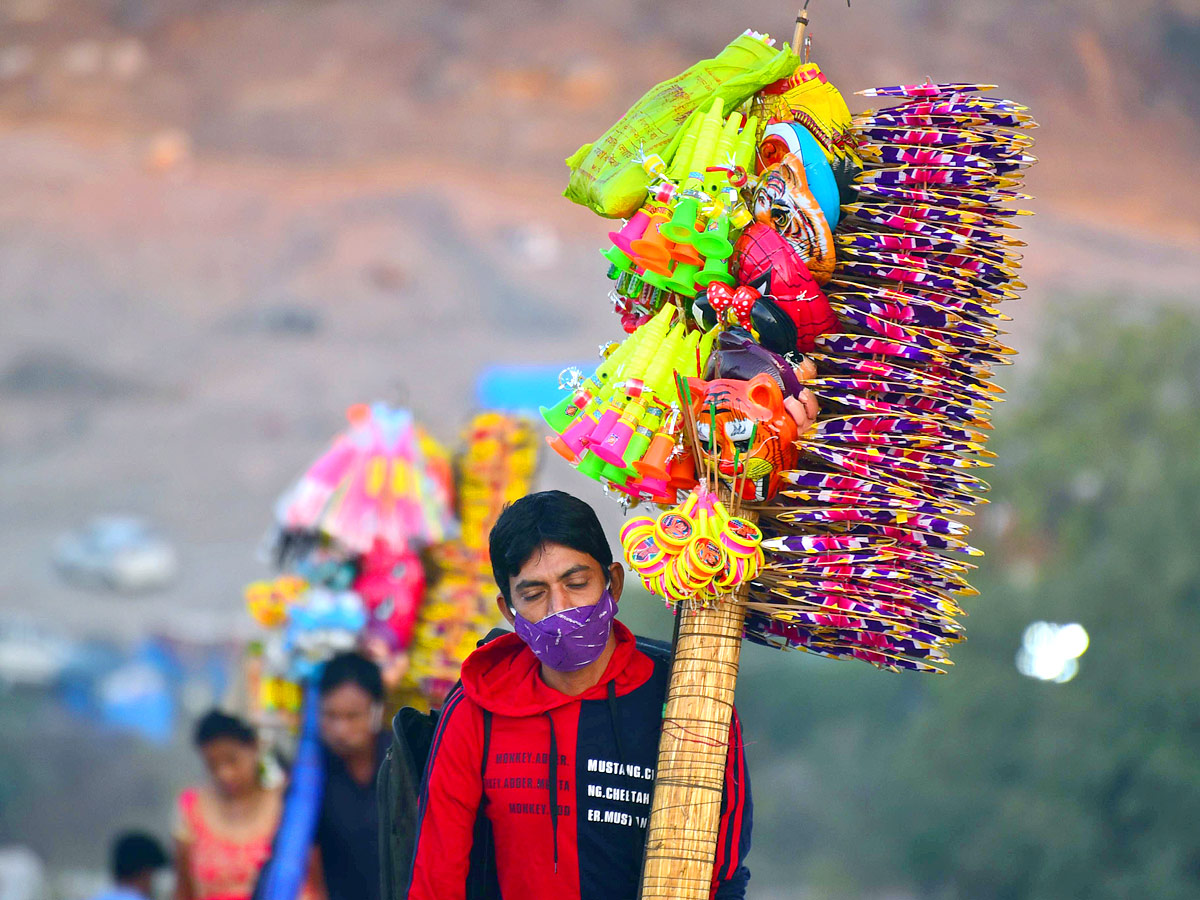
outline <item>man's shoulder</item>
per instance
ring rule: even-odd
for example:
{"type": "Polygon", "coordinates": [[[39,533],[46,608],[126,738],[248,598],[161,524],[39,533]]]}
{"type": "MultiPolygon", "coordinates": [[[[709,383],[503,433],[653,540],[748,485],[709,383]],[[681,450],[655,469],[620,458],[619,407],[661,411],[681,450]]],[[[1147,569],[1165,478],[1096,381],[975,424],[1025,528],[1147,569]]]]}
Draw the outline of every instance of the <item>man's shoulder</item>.
{"type": "Polygon", "coordinates": [[[637,636],[635,652],[645,658],[649,664],[643,663],[642,674],[623,691],[618,685],[618,695],[639,698],[657,708],[661,708],[661,696],[665,694],[669,677],[672,650],[669,643],[659,640],[637,636]]]}
{"type": "Polygon", "coordinates": [[[661,640],[635,635],[636,649],[652,659],[656,664],[669,662],[671,651],[671,644],[661,640]]]}

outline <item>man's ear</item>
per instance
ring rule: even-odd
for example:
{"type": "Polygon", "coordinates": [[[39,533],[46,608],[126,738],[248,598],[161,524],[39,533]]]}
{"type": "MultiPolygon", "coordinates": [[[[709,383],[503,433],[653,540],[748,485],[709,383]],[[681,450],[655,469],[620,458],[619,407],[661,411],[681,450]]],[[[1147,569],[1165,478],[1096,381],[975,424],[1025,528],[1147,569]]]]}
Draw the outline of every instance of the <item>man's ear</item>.
{"type": "Polygon", "coordinates": [[[504,619],[508,622],[510,626],[515,626],[515,615],[508,602],[502,594],[498,594],[496,598],[496,603],[497,607],[504,619]]]}
{"type": "Polygon", "coordinates": [[[623,589],[625,578],[625,571],[623,566],[620,562],[614,561],[609,568],[609,589],[615,601],[619,602],[623,589]]]}

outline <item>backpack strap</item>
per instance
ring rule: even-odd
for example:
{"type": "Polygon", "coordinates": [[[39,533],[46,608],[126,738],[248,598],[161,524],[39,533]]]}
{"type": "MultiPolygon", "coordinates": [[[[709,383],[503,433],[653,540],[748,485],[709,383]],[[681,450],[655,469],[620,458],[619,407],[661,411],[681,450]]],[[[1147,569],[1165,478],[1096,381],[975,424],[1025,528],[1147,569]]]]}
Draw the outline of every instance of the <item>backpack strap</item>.
{"type": "MultiPolygon", "coordinates": [[[[408,892],[416,840],[417,812],[421,787],[441,709],[425,713],[407,707],[397,712],[392,724],[393,742],[386,755],[380,778],[379,797],[383,900],[401,900],[408,892]]],[[[484,811],[487,801],[486,791],[481,791],[480,806],[476,821],[467,896],[489,900],[500,897],[496,875],[491,827],[484,811]]],[[[482,709],[483,728],[480,771],[481,783],[486,774],[492,726],[492,713],[482,709]]],[[[481,646],[509,631],[496,627],[476,644],[481,646]]],[[[447,700],[463,688],[459,680],[447,695],[447,700]]]]}
{"type": "Polygon", "coordinates": [[[394,880],[394,852],[391,829],[398,814],[398,798],[391,807],[391,817],[387,816],[388,811],[387,798],[393,795],[393,770],[396,766],[396,747],[392,744],[386,751],[377,776],[376,786],[379,810],[379,824],[378,837],[380,852],[381,900],[398,900],[395,892],[401,888],[394,880]]]}
{"type": "MultiPolygon", "coordinates": [[[[486,775],[490,743],[492,720],[492,714],[490,710],[481,708],[483,724],[482,747],[481,765],[480,767],[481,785],[486,775]]],[[[487,800],[486,788],[481,791],[481,805],[486,804],[487,800]]]]}
{"type": "Polygon", "coordinates": [[[471,900],[492,900],[499,897],[494,847],[494,835],[486,811],[488,800],[486,788],[484,784],[489,754],[492,723],[492,713],[486,709],[481,709],[483,722],[482,753],[480,768],[481,782],[481,796],[474,829],[467,886],[467,897],[471,900]]]}

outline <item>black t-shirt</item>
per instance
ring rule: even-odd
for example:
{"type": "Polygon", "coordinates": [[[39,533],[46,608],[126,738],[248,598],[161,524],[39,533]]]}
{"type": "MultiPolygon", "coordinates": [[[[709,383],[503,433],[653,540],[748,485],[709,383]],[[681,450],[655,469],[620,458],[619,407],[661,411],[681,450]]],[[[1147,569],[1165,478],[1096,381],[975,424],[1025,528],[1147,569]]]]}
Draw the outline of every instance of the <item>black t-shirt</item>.
{"type": "MultiPolygon", "coordinates": [[[[355,781],[340,758],[325,749],[326,778],[316,836],[329,900],[380,900],[380,856],[378,842],[377,777],[364,786],[355,781]]],[[[388,734],[386,730],[379,735],[376,763],[381,762],[388,747],[388,734]]]]}

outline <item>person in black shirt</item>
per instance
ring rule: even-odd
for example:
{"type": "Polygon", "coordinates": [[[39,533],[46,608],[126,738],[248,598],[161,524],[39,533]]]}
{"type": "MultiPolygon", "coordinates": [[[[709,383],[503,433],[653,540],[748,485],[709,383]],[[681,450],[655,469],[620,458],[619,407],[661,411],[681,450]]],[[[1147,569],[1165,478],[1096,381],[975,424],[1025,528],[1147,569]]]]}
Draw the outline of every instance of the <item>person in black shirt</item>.
{"type": "Polygon", "coordinates": [[[316,835],[324,881],[329,900],[380,900],[380,863],[376,790],[376,775],[387,746],[387,736],[382,727],[384,690],[378,665],[355,653],[343,653],[326,662],[319,680],[319,728],[325,756],[326,776],[316,835]]]}

